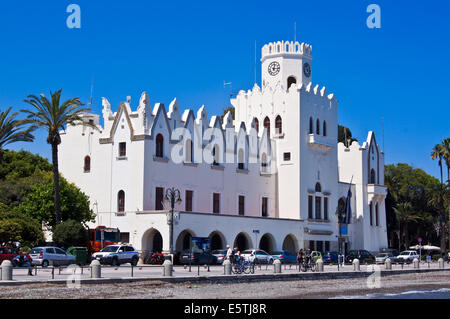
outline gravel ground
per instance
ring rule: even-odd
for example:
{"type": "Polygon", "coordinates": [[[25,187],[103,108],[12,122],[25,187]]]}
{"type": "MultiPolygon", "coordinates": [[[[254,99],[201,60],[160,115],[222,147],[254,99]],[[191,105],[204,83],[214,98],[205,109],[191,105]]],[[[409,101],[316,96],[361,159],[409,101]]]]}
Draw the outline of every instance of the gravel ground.
{"type": "Polygon", "coordinates": [[[27,287],[13,286],[2,287],[0,291],[0,299],[16,298],[37,299],[43,298],[68,299],[130,298],[139,299],[145,298],[154,299],[164,298],[169,299],[227,299],[242,298],[246,299],[279,298],[283,299],[298,298],[327,298],[339,296],[358,295],[364,295],[374,293],[394,293],[417,289],[429,289],[450,288],[450,271],[422,274],[410,274],[394,275],[381,278],[379,288],[369,289],[366,278],[321,280],[304,280],[263,282],[215,284],[180,283],[176,284],[153,281],[115,284],[83,285],[79,288],[70,288],[61,285],[41,284],[35,284],[27,287]]]}

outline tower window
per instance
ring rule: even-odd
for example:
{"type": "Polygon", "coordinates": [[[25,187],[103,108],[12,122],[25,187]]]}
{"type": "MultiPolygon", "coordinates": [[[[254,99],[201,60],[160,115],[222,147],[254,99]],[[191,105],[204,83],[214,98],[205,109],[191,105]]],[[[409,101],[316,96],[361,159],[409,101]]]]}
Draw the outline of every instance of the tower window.
{"type": "Polygon", "coordinates": [[[257,118],[254,118],[254,125],[257,133],[259,133],[259,122],[257,118]]]}
{"type": "Polygon", "coordinates": [[[185,195],[185,210],[191,212],[193,208],[193,191],[189,190],[186,190],[185,195]]]}
{"type": "Polygon", "coordinates": [[[309,124],[309,134],[313,134],[314,132],[313,125],[313,121],[312,117],[310,117],[309,124]]]}
{"type": "Polygon", "coordinates": [[[267,116],[264,120],[264,126],[267,131],[267,134],[270,138],[270,120],[267,116]]]}
{"type": "Polygon", "coordinates": [[[266,173],[268,172],[268,168],[267,157],[265,153],[263,153],[261,159],[261,169],[262,173],[266,173]]]}
{"type": "Polygon", "coordinates": [[[158,157],[162,158],[164,153],[164,138],[162,134],[158,134],[156,138],[156,157],[158,157]]]}
{"type": "Polygon", "coordinates": [[[321,192],[322,191],[321,186],[321,184],[320,183],[316,183],[315,187],[315,191],[317,192],[321,192]]]}
{"type": "Polygon", "coordinates": [[[220,213],[220,194],[218,193],[214,193],[213,196],[213,213],[218,214],[220,213]]]}
{"type": "Polygon", "coordinates": [[[239,195],[238,205],[239,215],[244,216],[245,214],[245,196],[239,195]]]}
{"type": "Polygon", "coordinates": [[[323,136],[327,136],[327,125],[325,120],[323,123],[323,136]]]}
{"type": "Polygon", "coordinates": [[[289,76],[287,80],[287,90],[289,90],[289,88],[290,88],[292,84],[296,84],[296,78],[292,76],[289,76]]]}
{"type": "Polygon", "coordinates": [[[124,212],[125,198],[125,194],[123,190],[120,190],[118,194],[118,207],[117,211],[120,212],[124,212]]]}
{"type": "Polygon", "coordinates": [[[84,171],[85,173],[89,173],[90,172],[91,162],[90,156],[86,156],[84,160],[84,171]]]}
{"type": "Polygon", "coordinates": [[[282,120],[280,115],[279,114],[276,118],[275,122],[276,134],[282,134],[282,120]]]}
{"type": "Polygon", "coordinates": [[[375,184],[376,180],[375,182],[375,174],[376,176],[375,171],[374,169],[371,169],[370,176],[370,182],[368,183],[373,184],[375,184]]]}
{"type": "Polygon", "coordinates": [[[313,217],[313,196],[308,196],[308,219],[312,219],[313,217]]]}
{"type": "Polygon", "coordinates": [[[163,210],[164,208],[163,204],[164,194],[164,188],[160,187],[156,187],[155,205],[155,210],[163,210]]]}
{"type": "Polygon", "coordinates": [[[126,142],[123,142],[119,143],[119,157],[125,157],[126,155],[126,142]]]}
{"type": "Polygon", "coordinates": [[[238,153],[238,169],[243,170],[244,170],[245,166],[244,163],[245,165],[244,153],[243,149],[240,149],[238,153]]]}
{"type": "Polygon", "coordinates": [[[318,118],[316,121],[316,134],[319,135],[320,135],[320,121],[318,118]]]}
{"type": "Polygon", "coordinates": [[[268,198],[266,197],[262,197],[262,210],[261,214],[262,212],[262,217],[267,217],[268,215],[268,198]]]}
{"type": "Polygon", "coordinates": [[[194,162],[193,157],[193,143],[191,139],[190,139],[186,141],[186,146],[185,151],[186,149],[185,161],[188,163],[192,163],[194,162]]]}

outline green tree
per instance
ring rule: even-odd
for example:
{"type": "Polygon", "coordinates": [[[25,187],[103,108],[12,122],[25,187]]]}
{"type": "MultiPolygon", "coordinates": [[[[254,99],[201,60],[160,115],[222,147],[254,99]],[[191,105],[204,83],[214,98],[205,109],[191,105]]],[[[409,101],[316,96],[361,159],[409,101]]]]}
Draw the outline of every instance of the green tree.
{"type": "Polygon", "coordinates": [[[344,145],[346,145],[350,146],[353,141],[357,141],[357,139],[352,137],[352,133],[350,129],[344,126],[338,125],[338,142],[344,143],[344,145]],[[344,139],[347,138],[347,141],[344,139]]]}
{"type": "Polygon", "coordinates": [[[441,251],[444,252],[446,248],[446,235],[448,234],[447,215],[447,211],[450,205],[450,193],[449,186],[444,184],[439,184],[434,186],[428,194],[428,203],[433,206],[438,213],[439,222],[441,237],[441,251]]]}
{"type": "Polygon", "coordinates": [[[18,112],[10,114],[12,108],[11,107],[4,111],[0,111],[0,164],[3,158],[4,147],[9,144],[17,142],[31,142],[34,140],[34,136],[31,133],[34,128],[24,128],[25,124],[24,120],[20,120],[16,119],[18,112]]]}
{"type": "Polygon", "coordinates": [[[235,117],[235,108],[231,106],[230,106],[226,108],[223,108],[223,111],[221,117],[221,119],[222,123],[225,116],[228,112],[231,112],[232,118],[234,121],[235,117]]]}
{"type": "MultiPolygon", "coordinates": [[[[31,192],[26,196],[25,201],[15,208],[15,212],[32,218],[51,227],[57,225],[56,217],[54,213],[53,186],[53,180],[51,176],[48,176],[42,183],[31,186],[31,192]]],[[[68,182],[62,177],[60,178],[61,210],[61,215],[62,221],[70,220],[74,220],[78,222],[83,223],[94,221],[95,216],[90,207],[89,197],[73,184],[68,182]]]]}
{"type": "Polygon", "coordinates": [[[447,138],[442,141],[443,149],[443,157],[445,161],[447,168],[447,183],[450,184],[450,138],[447,138]]]}
{"type": "Polygon", "coordinates": [[[57,225],[52,229],[53,237],[53,242],[57,245],[68,247],[73,246],[86,246],[88,242],[88,232],[86,228],[79,222],[74,220],[68,220],[57,225]]]}
{"type": "Polygon", "coordinates": [[[43,93],[39,96],[29,95],[25,102],[34,107],[35,111],[27,110],[23,110],[28,116],[26,122],[32,124],[33,127],[44,128],[48,131],[47,143],[51,145],[52,149],[52,157],[54,185],[54,204],[55,220],[57,224],[61,221],[60,185],[59,181],[58,158],[58,147],[61,142],[60,131],[65,129],[67,125],[85,125],[97,129],[95,125],[82,120],[81,114],[90,110],[87,108],[82,108],[83,105],[79,98],[70,99],[60,104],[61,95],[62,89],[54,93],[50,92],[51,97],[49,101],[43,93]]]}
{"type": "Polygon", "coordinates": [[[445,151],[445,148],[440,144],[436,144],[433,149],[431,154],[431,158],[432,160],[439,159],[438,162],[439,168],[440,166],[440,171],[441,183],[443,183],[443,159],[445,151]]]}
{"type": "Polygon", "coordinates": [[[33,220],[29,220],[18,218],[10,218],[6,219],[0,219],[0,243],[4,245],[8,244],[9,245],[16,242],[20,242],[22,246],[27,246],[34,245],[40,242],[44,242],[44,235],[39,223],[33,220]]]}
{"type": "MultiPolygon", "coordinates": [[[[405,249],[409,249],[410,241],[409,242],[408,224],[411,222],[415,222],[419,220],[419,216],[415,213],[411,204],[412,203],[406,202],[399,202],[393,209],[395,213],[397,219],[400,225],[402,226],[403,230],[403,234],[405,245],[405,249]]],[[[399,238],[402,238],[401,234],[399,238]]]]}

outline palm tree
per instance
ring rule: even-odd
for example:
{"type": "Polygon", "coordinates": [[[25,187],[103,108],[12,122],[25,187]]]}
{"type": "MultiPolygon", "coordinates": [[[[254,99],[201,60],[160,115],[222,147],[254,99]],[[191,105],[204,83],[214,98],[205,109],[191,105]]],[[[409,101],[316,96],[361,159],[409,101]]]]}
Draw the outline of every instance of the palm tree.
{"type": "Polygon", "coordinates": [[[4,146],[16,142],[31,142],[34,140],[34,136],[31,133],[34,128],[24,128],[24,120],[19,120],[15,119],[19,113],[17,112],[10,114],[12,107],[10,107],[4,112],[0,110],[0,163],[3,159],[4,146]]]}
{"type": "Polygon", "coordinates": [[[393,209],[400,226],[398,227],[402,228],[403,226],[403,234],[405,238],[405,244],[407,250],[409,247],[409,241],[408,224],[415,221],[419,220],[419,216],[417,216],[412,208],[412,204],[409,202],[399,202],[393,209]]]}
{"type": "Polygon", "coordinates": [[[435,209],[439,216],[439,222],[441,233],[441,251],[443,252],[445,251],[446,243],[446,212],[449,207],[450,203],[450,189],[448,185],[443,184],[439,184],[434,186],[430,192],[428,198],[428,204],[432,206],[435,209]]]}
{"type": "Polygon", "coordinates": [[[97,129],[95,125],[82,120],[81,114],[88,111],[88,108],[81,108],[83,105],[78,97],[70,99],[61,104],[60,103],[62,89],[54,93],[50,92],[51,100],[47,99],[43,93],[39,97],[34,95],[29,95],[25,102],[33,106],[36,110],[23,110],[28,116],[26,122],[37,128],[44,128],[48,130],[47,143],[51,145],[52,149],[52,161],[53,167],[54,189],[55,213],[56,225],[61,221],[60,194],[59,180],[58,159],[58,145],[61,143],[60,130],[64,130],[67,125],[85,125],[97,129]]]}
{"type": "Polygon", "coordinates": [[[445,161],[447,168],[447,183],[450,183],[450,138],[447,138],[442,141],[443,151],[443,157],[445,161]]]}
{"type": "Polygon", "coordinates": [[[439,158],[438,164],[440,168],[441,183],[443,183],[443,164],[442,160],[444,156],[444,149],[443,145],[439,144],[436,144],[433,149],[431,155],[431,159],[433,160],[439,158]]]}

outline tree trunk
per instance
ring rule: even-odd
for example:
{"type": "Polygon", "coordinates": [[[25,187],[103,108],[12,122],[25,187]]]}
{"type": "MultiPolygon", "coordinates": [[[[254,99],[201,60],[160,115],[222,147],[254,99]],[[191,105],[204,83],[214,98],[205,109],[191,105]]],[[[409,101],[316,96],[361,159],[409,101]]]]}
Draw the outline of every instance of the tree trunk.
{"type": "Polygon", "coordinates": [[[408,224],[409,223],[405,222],[405,226],[403,227],[405,227],[404,231],[405,237],[405,250],[408,250],[410,245],[409,244],[409,239],[408,228],[408,224]]]}
{"type": "Polygon", "coordinates": [[[56,223],[54,224],[59,224],[61,221],[60,195],[59,175],[58,164],[58,144],[54,143],[52,145],[52,159],[53,169],[54,189],[54,193],[55,215],[55,219],[56,223]]]}

